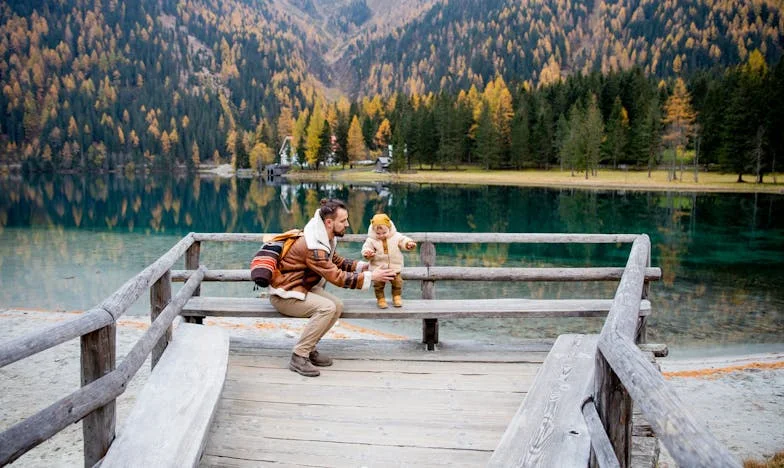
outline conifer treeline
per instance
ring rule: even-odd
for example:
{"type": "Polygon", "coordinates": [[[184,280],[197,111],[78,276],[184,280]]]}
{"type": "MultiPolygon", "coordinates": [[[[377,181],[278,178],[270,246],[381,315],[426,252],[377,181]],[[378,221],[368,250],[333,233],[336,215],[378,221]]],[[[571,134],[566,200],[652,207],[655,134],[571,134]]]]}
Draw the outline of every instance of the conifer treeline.
{"type": "Polygon", "coordinates": [[[590,176],[601,165],[615,168],[621,165],[647,170],[663,164],[675,171],[676,164],[704,165],[740,175],[752,173],[759,178],[783,166],[775,157],[784,154],[784,60],[770,70],[759,52],[753,51],[747,63],[721,71],[697,73],[687,83],[679,78],[666,83],[646,77],[640,68],[606,74],[577,75],[534,90],[525,84],[509,86],[499,76],[480,91],[474,86],[455,95],[447,93],[367,98],[350,105],[344,100],[329,106],[317,101],[314,109],[278,120],[279,128],[293,128],[292,146],[300,161],[314,167],[326,161],[333,151],[336,162],[346,164],[383,154],[391,143],[394,171],[420,166],[448,168],[464,163],[478,164],[487,169],[551,168],[556,166],[590,176]],[[328,127],[336,135],[336,142],[325,149],[316,137],[328,127]],[[311,130],[312,123],[323,121],[323,125],[311,130]]]}

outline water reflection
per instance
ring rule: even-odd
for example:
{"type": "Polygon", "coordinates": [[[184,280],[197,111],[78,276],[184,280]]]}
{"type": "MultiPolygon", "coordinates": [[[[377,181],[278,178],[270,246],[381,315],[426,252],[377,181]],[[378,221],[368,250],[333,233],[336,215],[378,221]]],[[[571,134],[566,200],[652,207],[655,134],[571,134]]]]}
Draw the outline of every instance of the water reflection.
{"type": "MultiPolygon", "coordinates": [[[[363,233],[372,214],[387,211],[401,231],[649,233],[652,241],[654,264],[663,268],[663,280],[653,286],[654,308],[651,337],[673,345],[753,343],[782,343],[784,301],[784,199],[781,195],[666,193],[474,186],[301,184],[269,183],[256,179],[90,176],[63,176],[0,179],[0,307],[36,307],[50,309],[85,309],[97,303],[164,252],[187,232],[277,232],[305,225],[323,196],[346,199],[351,213],[351,232],[363,233]]],[[[624,265],[629,245],[466,245],[438,245],[438,265],[495,266],[583,266],[624,265]]],[[[613,284],[551,284],[438,283],[438,297],[530,297],[535,298],[610,297],[613,284]]],[[[511,338],[555,332],[597,330],[602,321],[517,321],[473,322],[463,320],[442,326],[442,334],[503,336],[511,338]]],[[[202,261],[212,268],[245,268],[255,245],[205,245],[202,261]]],[[[251,295],[248,285],[209,284],[204,294],[251,295]]],[[[413,336],[420,332],[415,321],[401,324],[379,323],[381,327],[411,328],[413,336]]],[[[408,254],[406,265],[418,265],[417,254],[408,254]]],[[[347,245],[346,252],[357,257],[359,245],[347,245]]],[[[405,295],[416,298],[418,288],[408,286],[405,295]]],[[[133,310],[143,314],[147,306],[140,304],[133,310]]]]}

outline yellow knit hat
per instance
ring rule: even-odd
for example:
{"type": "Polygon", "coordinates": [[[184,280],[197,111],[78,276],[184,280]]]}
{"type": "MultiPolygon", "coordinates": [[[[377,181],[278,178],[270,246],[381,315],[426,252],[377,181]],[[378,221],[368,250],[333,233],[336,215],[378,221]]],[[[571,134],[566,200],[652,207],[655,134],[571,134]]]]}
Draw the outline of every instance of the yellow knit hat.
{"type": "Polygon", "coordinates": [[[391,228],[391,220],[386,214],[380,213],[373,216],[371,220],[371,225],[376,226],[383,225],[391,228]]]}

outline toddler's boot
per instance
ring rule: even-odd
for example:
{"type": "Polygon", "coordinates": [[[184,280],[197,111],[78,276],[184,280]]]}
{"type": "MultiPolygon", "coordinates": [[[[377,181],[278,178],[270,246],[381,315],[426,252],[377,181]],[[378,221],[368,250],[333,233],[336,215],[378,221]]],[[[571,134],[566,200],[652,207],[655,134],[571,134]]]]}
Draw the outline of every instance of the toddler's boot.
{"type": "Polygon", "coordinates": [[[378,308],[383,309],[389,308],[388,307],[388,305],[386,301],[385,297],[378,297],[377,300],[377,304],[378,308]]]}
{"type": "Polygon", "coordinates": [[[393,306],[396,307],[402,307],[403,302],[402,301],[402,296],[400,295],[393,295],[393,306]]]}

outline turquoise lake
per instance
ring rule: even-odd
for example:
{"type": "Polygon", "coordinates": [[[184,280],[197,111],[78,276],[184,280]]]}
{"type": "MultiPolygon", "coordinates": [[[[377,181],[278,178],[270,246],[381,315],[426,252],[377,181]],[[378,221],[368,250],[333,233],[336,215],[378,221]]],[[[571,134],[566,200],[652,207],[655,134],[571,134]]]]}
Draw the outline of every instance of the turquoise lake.
{"type": "MultiPolygon", "coordinates": [[[[653,284],[649,341],[667,343],[673,354],[746,352],[784,350],[784,196],[773,194],[737,194],[529,188],[492,186],[418,185],[352,185],[319,183],[289,184],[250,179],[228,179],[57,175],[51,176],[0,178],[0,309],[19,308],[68,311],[85,310],[97,304],[190,232],[277,232],[305,225],[323,197],[335,197],[348,201],[353,233],[366,233],[370,216],[381,211],[388,213],[401,232],[644,233],[651,237],[653,265],[663,268],[662,280],[653,284]]],[[[438,244],[436,265],[497,266],[624,266],[631,245],[490,244],[438,244]]],[[[441,321],[441,339],[472,338],[502,341],[600,330],[602,319],[502,319],[441,321]]],[[[614,283],[440,283],[436,285],[437,297],[611,298],[614,283]]],[[[257,244],[206,244],[202,248],[202,263],[209,268],[246,268],[257,244]]],[[[419,320],[365,322],[360,325],[417,337],[422,329],[419,320]]],[[[249,284],[210,284],[204,285],[202,294],[248,296],[256,294],[249,284]]],[[[145,294],[128,313],[136,315],[147,313],[149,301],[145,294]]],[[[360,244],[342,244],[338,249],[347,256],[358,257],[360,244]]],[[[420,295],[419,283],[407,282],[403,297],[414,298],[420,295]]],[[[339,291],[345,297],[372,296],[372,291],[339,291]]],[[[406,256],[406,266],[419,264],[415,253],[406,256]]]]}

